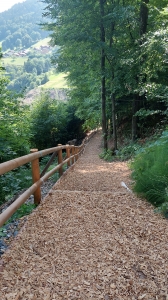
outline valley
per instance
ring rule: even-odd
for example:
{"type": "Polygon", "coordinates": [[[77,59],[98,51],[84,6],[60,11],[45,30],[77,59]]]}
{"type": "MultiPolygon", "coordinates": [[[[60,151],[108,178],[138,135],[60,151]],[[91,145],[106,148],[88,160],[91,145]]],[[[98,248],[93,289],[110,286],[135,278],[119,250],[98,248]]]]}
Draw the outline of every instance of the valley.
{"type": "Polygon", "coordinates": [[[56,66],[51,65],[51,56],[56,53],[59,57],[59,48],[56,46],[52,47],[50,44],[50,38],[48,32],[37,26],[36,22],[41,19],[43,6],[41,3],[38,8],[36,3],[33,4],[33,0],[28,0],[25,2],[19,3],[7,11],[0,14],[0,45],[2,48],[3,59],[2,60],[2,65],[5,69],[5,74],[9,81],[7,88],[11,91],[21,93],[28,103],[32,102],[41,89],[47,90],[51,94],[56,96],[58,100],[66,100],[66,93],[65,91],[68,87],[65,74],[57,72],[56,66]],[[14,29],[11,28],[11,22],[13,18],[15,21],[14,29]],[[31,33],[29,29],[30,22],[33,29],[31,33]],[[20,26],[20,20],[22,20],[22,29],[20,26]],[[19,14],[20,11],[23,11],[23,14],[19,14]],[[35,20],[35,13],[37,17],[35,20]]]}

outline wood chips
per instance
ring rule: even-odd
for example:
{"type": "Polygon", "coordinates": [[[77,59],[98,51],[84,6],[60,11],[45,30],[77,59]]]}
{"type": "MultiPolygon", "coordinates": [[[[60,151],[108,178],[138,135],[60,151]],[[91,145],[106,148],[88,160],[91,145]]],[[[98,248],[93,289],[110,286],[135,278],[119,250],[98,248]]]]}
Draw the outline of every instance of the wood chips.
{"type": "Polygon", "coordinates": [[[126,163],[116,162],[109,163],[99,159],[101,136],[98,132],[87,146],[85,152],[75,165],[68,170],[53,188],[45,199],[29,217],[24,227],[3,256],[0,263],[0,300],[75,300],[79,299],[130,300],[155,300],[168,300],[168,222],[162,216],[154,214],[152,206],[138,198],[120,185],[123,180],[130,188],[129,170],[126,163]]]}

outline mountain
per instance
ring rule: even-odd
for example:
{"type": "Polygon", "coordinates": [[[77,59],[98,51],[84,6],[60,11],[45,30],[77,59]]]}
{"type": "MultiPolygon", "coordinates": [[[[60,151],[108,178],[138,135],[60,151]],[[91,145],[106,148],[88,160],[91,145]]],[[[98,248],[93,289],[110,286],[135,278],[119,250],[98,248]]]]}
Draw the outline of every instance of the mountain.
{"type": "Polygon", "coordinates": [[[42,14],[45,6],[43,3],[36,0],[26,0],[25,2],[16,4],[10,9],[4,12],[0,13],[0,40],[2,43],[2,48],[4,52],[8,49],[14,50],[12,49],[16,48],[28,48],[35,43],[41,39],[46,37],[50,34],[41,28],[39,24],[43,22],[42,14]]]}
{"type": "Polygon", "coordinates": [[[29,103],[36,95],[36,88],[43,86],[47,83],[48,84],[47,88],[53,90],[50,91],[51,97],[56,97],[61,100],[66,98],[65,95],[64,88],[61,84],[62,80],[57,78],[53,71],[51,63],[51,57],[53,52],[56,53],[58,47],[53,47],[49,46],[49,40],[50,40],[48,31],[42,30],[42,28],[39,24],[46,22],[46,18],[41,18],[45,7],[44,3],[43,3],[38,0],[26,0],[25,2],[16,4],[7,11],[0,13],[0,41],[2,45],[3,59],[3,65],[5,68],[5,74],[9,80],[8,89],[19,93],[21,92],[25,94],[31,90],[33,91],[27,97],[29,103]],[[57,85],[59,81],[60,86],[57,85]],[[52,89],[57,86],[55,90],[52,89]],[[55,80],[57,81],[55,85],[55,80]]]}

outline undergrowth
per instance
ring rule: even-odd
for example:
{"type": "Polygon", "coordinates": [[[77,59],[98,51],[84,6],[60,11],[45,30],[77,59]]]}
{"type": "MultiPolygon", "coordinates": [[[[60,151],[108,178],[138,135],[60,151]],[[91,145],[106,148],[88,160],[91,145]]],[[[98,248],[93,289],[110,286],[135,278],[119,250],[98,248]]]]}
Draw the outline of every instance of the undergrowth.
{"type": "Polygon", "coordinates": [[[36,207],[36,205],[31,203],[24,203],[26,204],[22,204],[20,208],[16,211],[0,229],[0,238],[6,237],[6,225],[7,225],[21,218],[30,214],[36,207]]]}
{"type": "Polygon", "coordinates": [[[104,151],[98,156],[103,159],[110,162],[115,160],[124,161],[130,161],[130,165],[132,172],[132,178],[134,182],[133,191],[138,195],[144,198],[149,202],[155,207],[155,212],[162,213],[167,217],[168,215],[168,130],[164,130],[161,136],[155,135],[145,140],[144,144],[141,143],[141,141],[133,142],[121,146],[119,150],[115,151],[110,150],[104,151]]]}
{"type": "Polygon", "coordinates": [[[12,197],[20,192],[20,191],[29,187],[32,185],[32,181],[31,170],[29,166],[30,165],[26,166],[23,166],[19,168],[5,174],[0,177],[1,190],[0,193],[0,205],[7,201],[8,200],[12,197]],[[3,198],[2,196],[3,194],[3,198]]]}
{"type": "Polygon", "coordinates": [[[100,158],[110,162],[116,160],[124,161],[128,160],[132,158],[136,155],[137,151],[138,151],[143,147],[137,143],[139,142],[135,143],[131,142],[130,144],[122,146],[118,150],[114,151],[110,149],[102,151],[99,156],[100,158]]]}
{"type": "Polygon", "coordinates": [[[146,147],[142,148],[136,156],[131,164],[132,173],[132,177],[135,183],[133,187],[134,192],[143,197],[157,208],[155,211],[164,213],[164,214],[168,212],[168,131],[164,131],[161,137],[153,143],[146,147]]]}
{"type": "Polygon", "coordinates": [[[110,162],[111,161],[115,160],[113,159],[112,150],[109,149],[107,150],[104,149],[99,155],[100,158],[110,162]]]}
{"type": "Polygon", "coordinates": [[[31,203],[24,203],[24,205],[23,203],[19,209],[18,207],[18,209],[11,217],[7,222],[6,224],[10,223],[15,220],[22,218],[22,217],[30,214],[36,207],[36,205],[31,203]]]}
{"type": "MultiPolygon", "coordinates": [[[[24,189],[25,189],[29,188],[32,184],[32,176],[31,165],[27,164],[5,174],[0,176],[0,205],[1,205],[17,194],[24,189]]],[[[40,164],[40,172],[43,170],[48,161],[50,157],[46,156],[46,157],[42,158],[40,164]]],[[[55,182],[59,179],[59,175],[57,171],[55,174],[50,177],[50,179],[51,179],[55,182]]],[[[47,172],[53,169],[57,164],[57,159],[55,159],[52,163],[50,167],[48,168],[47,172]]],[[[62,168],[65,169],[65,167],[62,168]]]]}

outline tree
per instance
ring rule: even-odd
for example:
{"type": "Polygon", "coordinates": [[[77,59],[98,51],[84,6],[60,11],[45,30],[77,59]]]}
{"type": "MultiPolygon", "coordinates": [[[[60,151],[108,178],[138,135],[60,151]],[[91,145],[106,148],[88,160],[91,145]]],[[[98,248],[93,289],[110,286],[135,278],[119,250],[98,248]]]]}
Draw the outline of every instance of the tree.
{"type": "Polygon", "coordinates": [[[0,120],[1,118],[0,126],[0,130],[1,134],[0,139],[0,163],[5,161],[27,153],[29,144],[29,128],[27,119],[26,114],[27,114],[27,110],[26,106],[21,103],[19,95],[11,92],[7,89],[8,80],[6,78],[3,74],[3,69],[1,66],[0,89],[0,120]]]}
{"type": "Polygon", "coordinates": [[[47,93],[42,93],[33,104],[30,117],[30,122],[32,137],[31,139],[33,144],[39,149],[43,149],[56,146],[58,143],[62,143],[66,142],[64,135],[66,134],[66,122],[67,114],[65,109],[65,105],[62,103],[58,104],[56,100],[52,100],[47,93]]]}
{"type": "MultiPolygon", "coordinates": [[[[65,71],[69,73],[68,79],[75,88],[72,90],[71,97],[75,94],[80,87],[80,101],[84,103],[89,101],[89,98],[94,98],[95,96],[93,91],[95,86],[99,89],[96,94],[96,98],[98,96],[99,103],[101,104],[101,83],[102,73],[104,73],[104,65],[101,69],[101,60],[104,44],[103,47],[100,38],[102,20],[101,10],[99,1],[87,1],[89,2],[81,1],[80,3],[77,1],[70,1],[66,4],[65,1],[57,1],[59,9],[54,6],[53,2],[47,0],[46,3],[51,5],[47,14],[51,16],[55,21],[56,16],[60,26],[58,31],[55,23],[49,25],[48,29],[53,29],[53,44],[56,39],[58,44],[62,47],[60,53],[62,54],[52,61],[56,62],[58,58],[59,64],[59,70],[65,71]],[[89,16],[86,23],[86,17],[89,11],[89,16]],[[68,9],[68,15],[64,12],[68,9]],[[80,25],[80,33],[78,29],[80,25]],[[93,68],[93,60],[95,64],[93,68]],[[94,21],[92,25],[92,20],[94,21]]],[[[102,110],[104,134],[104,139],[107,140],[106,127],[106,113],[104,88],[103,86],[102,110]]],[[[95,114],[92,110],[94,119],[95,114]]],[[[88,110],[88,115],[91,115],[88,110]]]]}
{"type": "Polygon", "coordinates": [[[102,45],[101,50],[101,78],[102,76],[101,83],[101,92],[102,110],[102,129],[103,133],[104,149],[108,150],[106,149],[108,148],[107,144],[107,134],[106,109],[106,88],[105,63],[106,60],[105,55],[105,50],[104,48],[106,40],[105,35],[105,30],[103,22],[103,19],[105,15],[104,8],[104,4],[107,2],[104,0],[100,0],[100,15],[101,19],[100,32],[101,40],[100,40],[102,45]]]}
{"type": "Polygon", "coordinates": [[[38,148],[39,150],[44,148],[55,147],[59,143],[66,144],[68,140],[76,138],[79,140],[84,137],[82,126],[83,122],[75,115],[76,108],[69,103],[65,103],[56,101],[56,99],[51,99],[48,93],[42,91],[40,95],[32,105],[30,117],[31,139],[33,146],[38,148]]]}
{"type": "Polygon", "coordinates": [[[39,32],[33,31],[31,35],[31,36],[34,42],[35,41],[36,42],[40,40],[41,38],[41,34],[39,32]]]}
{"type": "Polygon", "coordinates": [[[41,30],[40,26],[38,25],[41,21],[41,16],[44,5],[42,3],[32,0],[28,0],[30,1],[25,1],[14,6],[10,9],[1,13],[0,24],[0,41],[4,41],[3,45],[3,49],[12,49],[15,47],[15,43],[17,39],[21,39],[23,47],[31,47],[32,42],[36,42],[42,38],[48,37],[48,33],[44,30],[41,30]],[[10,38],[9,48],[7,44],[6,44],[8,37],[10,38]],[[27,36],[26,38],[25,40],[25,36],[27,36]]]}
{"type": "MultiPolygon", "coordinates": [[[[149,89],[146,88],[151,82],[151,78],[147,74],[147,63],[150,53],[145,53],[148,35],[148,31],[159,30],[155,22],[161,10],[165,5],[166,1],[160,2],[156,0],[134,1],[129,0],[125,1],[115,0],[108,1],[98,0],[95,1],[91,0],[86,1],[44,0],[43,2],[47,4],[45,15],[53,20],[45,25],[52,33],[52,45],[59,45],[59,52],[53,58],[53,63],[58,64],[58,70],[67,72],[69,81],[72,88],[69,94],[72,102],[78,106],[77,113],[81,116],[91,116],[88,103],[90,103],[92,115],[90,119],[90,125],[96,114],[96,110],[100,112],[100,105],[102,105],[102,125],[104,136],[104,147],[107,148],[106,140],[107,136],[107,129],[106,120],[110,119],[113,128],[114,148],[117,149],[117,130],[119,131],[121,124],[126,123],[130,126],[129,133],[133,140],[142,135],[144,128],[144,119],[140,118],[139,113],[142,117],[142,110],[148,109],[150,101],[150,108],[156,107],[149,99],[149,89]],[[158,9],[154,9],[156,5],[158,9]]],[[[88,124],[88,117],[84,125],[88,124]]]]}
{"type": "Polygon", "coordinates": [[[49,80],[49,79],[46,73],[41,81],[41,83],[42,85],[48,82],[49,80]]]}
{"type": "Polygon", "coordinates": [[[22,47],[22,43],[21,39],[17,39],[15,43],[15,45],[17,48],[21,48],[22,47]]]}
{"type": "Polygon", "coordinates": [[[33,43],[33,41],[29,34],[28,34],[24,35],[24,37],[22,39],[22,43],[23,47],[27,47],[26,48],[30,47],[33,43]]]}

